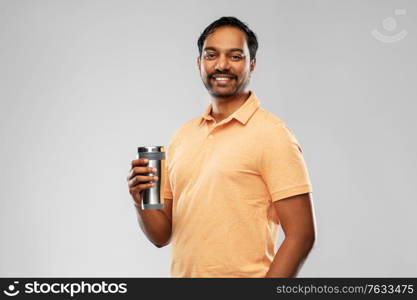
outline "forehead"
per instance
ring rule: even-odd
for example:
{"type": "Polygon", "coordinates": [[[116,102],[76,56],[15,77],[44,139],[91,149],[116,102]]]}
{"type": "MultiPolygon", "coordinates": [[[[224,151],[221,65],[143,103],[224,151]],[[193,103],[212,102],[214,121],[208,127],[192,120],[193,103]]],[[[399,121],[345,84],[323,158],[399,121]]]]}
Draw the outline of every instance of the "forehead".
{"type": "Polygon", "coordinates": [[[246,33],[243,31],[241,29],[229,26],[223,26],[218,28],[217,28],[211,33],[206,37],[203,47],[203,49],[207,47],[212,47],[216,48],[220,50],[225,50],[233,48],[238,48],[242,49],[246,52],[248,49],[246,38],[246,33]]]}

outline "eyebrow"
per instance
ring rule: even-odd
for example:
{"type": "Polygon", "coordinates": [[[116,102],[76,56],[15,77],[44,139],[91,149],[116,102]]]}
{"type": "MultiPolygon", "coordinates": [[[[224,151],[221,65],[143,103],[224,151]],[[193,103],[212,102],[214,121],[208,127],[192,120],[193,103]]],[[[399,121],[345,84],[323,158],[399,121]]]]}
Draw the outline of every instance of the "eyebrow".
{"type": "MultiPolygon", "coordinates": [[[[227,52],[239,52],[244,53],[243,49],[237,48],[230,48],[232,49],[227,49],[227,52]]],[[[203,49],[204,51],[211,50],[216,51],[218,50],[214,47],[207,47],[203,49]]]]}

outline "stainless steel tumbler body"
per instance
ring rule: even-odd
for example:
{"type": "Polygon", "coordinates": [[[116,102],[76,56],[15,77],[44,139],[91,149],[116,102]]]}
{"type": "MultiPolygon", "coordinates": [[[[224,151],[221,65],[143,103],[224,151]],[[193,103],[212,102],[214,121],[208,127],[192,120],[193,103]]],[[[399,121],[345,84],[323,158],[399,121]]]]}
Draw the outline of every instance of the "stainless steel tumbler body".
{"type": "Polygon", "coordinates": [[[164,146],[144,146],[142,147],[138,147],[138,153],[137,158],[145,158],[149,160],[148,166],[157,169],[157,173],[149,173],[145,175],[150,176],[154,175],[158,176],[158,180],[155,182],[155,186],[148,189],[143,190],[142,209],[159,209],[163,208],[163,183],[164,185],[163,171],[165,167],[165,150],[164,146]]]}

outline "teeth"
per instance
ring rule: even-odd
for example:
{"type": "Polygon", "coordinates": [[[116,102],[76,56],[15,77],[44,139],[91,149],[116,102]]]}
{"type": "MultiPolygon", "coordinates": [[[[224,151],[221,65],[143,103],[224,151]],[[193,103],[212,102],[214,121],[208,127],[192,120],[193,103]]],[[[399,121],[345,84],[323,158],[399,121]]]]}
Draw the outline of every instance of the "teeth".
{"type": "Polygon", "coordinates": [[[215,78],[215,80],[231,80],[231,78],[224,78],[219,77],[215,78]]]}

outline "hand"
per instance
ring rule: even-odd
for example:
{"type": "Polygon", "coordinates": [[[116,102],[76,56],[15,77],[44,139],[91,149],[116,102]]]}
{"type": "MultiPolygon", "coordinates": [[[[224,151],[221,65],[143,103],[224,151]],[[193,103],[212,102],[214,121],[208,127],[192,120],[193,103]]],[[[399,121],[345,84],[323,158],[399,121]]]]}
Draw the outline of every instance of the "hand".
{"type": "Polygon", "coordinates": [[[155,173],[157,170],[154,168],[148,167],[148,159],[140,158],[141,159],[131,160],[131,168],[127,177],[129,191],[135,203],[140,206],[142,201],[143,195],[142,191],[149,188],[153,187],[158,179],[158,177],[149,173],[155,173]]]}

